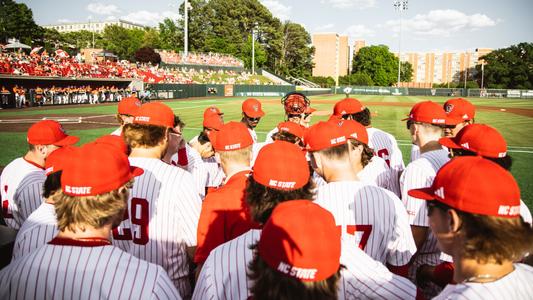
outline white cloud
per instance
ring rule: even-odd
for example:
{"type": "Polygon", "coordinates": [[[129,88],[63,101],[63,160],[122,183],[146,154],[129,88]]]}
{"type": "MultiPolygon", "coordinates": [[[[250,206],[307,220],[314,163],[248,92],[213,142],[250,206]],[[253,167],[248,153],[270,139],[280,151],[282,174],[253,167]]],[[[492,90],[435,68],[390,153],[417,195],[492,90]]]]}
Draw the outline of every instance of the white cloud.
{"type": "Polygon", "coordinates": [[[112,21],[117,19],[116,16],[112,15],[106,17],[106,21],[112,21]]]}
{"type": "Polygon", "coordinates": [[[100,2],[95,2],[97,3],[92,3],[88,4],[86,8],[89,12],[100,15],[110,15],[115,14],[120,12],[120,9],[115,5],[111,4],[107,5],[100,2]]]}
{"type": "Polygon", "coordinates": [[[327,24],[315,27],[314,31],[317,32],[326,31],[331,29],[335,27],[335,24],[331,23],[327,24]]]}
{"type": "Polygon", "coordinates": [[[58,19],[57,22],[60,23],[72,23],[73,21],[69,19],[58,19]]]}
{"type": "Polygon", "coordinates": [[[167,11],[161,13],[157,12],[152,12],[144,10],[133,12],[127,15],[122,17],[122,19],[132,22],[148,26],[156,26],[166,18],[170,18],[171,19],[176,20],[180,18],[179,14],[175,12],[167,11]]]}
{"type": "MultiPolygon", "coordinates": [[[[434,10],[430,11],[426,14],[419,14],[409,19],[402,20],[402,31],[421,36],[441,36],[448,37],[457,32],[464,30],[475,30],[487,27],[495,26],[500,20],[494,20],[483,14],[475,14],[469,15],[456,10],[449,9],[445,10],[434,10]]],[[[385,27],[392,28],[392,32],[399,32],[400,19],[396,20],[391,20],[386,22],[385,27]]]]}
{"type": "Polygon", "coordinates": [[[290,17],[291,12],[292,8],[291,6],[287,6],[276,0],[262,0],[261,3],[276,17],[283,21],[288,20],[290,17]]]}
{"type": "Polygon", "coordinates": [[[364,9],[368,8],[375,7],[376,1],[377,0],[321,0],[321,3],[331,5],[336,8],[352,8],[364,9]]]}
{"type": "Polygon", "coordinates": [[[351,38],[354,39],[360,39],[366,37],[370,37],[374,36],[375,32],[375,31],[369,28],[364,25],[351,25],[345,30],[343,34],[347,35],[351,38]]]}

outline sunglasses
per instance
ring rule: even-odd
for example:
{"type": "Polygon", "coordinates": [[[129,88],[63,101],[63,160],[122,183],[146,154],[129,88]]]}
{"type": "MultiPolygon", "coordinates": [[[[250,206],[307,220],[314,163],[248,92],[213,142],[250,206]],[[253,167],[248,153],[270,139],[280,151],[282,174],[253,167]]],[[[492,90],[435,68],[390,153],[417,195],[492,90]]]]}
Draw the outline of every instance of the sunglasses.
{"type": "Polygon", "coordinates": [[[253,122],[259,121],[261,118],[262,117],[254,118],[246,116],[246,119],[253,122]]]}
{"type": "Polygon", "coordinates": [[[289,119],[294,118],[301,119],[302,117],[302,115],[300,114],[289,114],[288,117],[289,119]]]}

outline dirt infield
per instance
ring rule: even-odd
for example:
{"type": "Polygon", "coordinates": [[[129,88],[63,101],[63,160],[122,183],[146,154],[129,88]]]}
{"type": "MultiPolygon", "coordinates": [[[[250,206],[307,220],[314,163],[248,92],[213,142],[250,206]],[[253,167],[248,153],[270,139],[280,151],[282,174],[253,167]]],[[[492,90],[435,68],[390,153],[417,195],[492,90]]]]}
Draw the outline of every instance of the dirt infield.
{"type": "MultiPolygon", "coordinates": [[[[44,118],[57,120],[62,123],[66,130],[77,130],[118,127],[118,123],[114,115],[76,114],[45,114],[37,113],[33,115],[17,116],[2,116],[0,122],[0,132],[24,132],[35,122],[44,118]],[[16,122],[10,124],[11,119],[16,122]],[[14,120],[21,120],[20,124],[14,120]]],[[[483,111],[500,112],[516,114],[522,116],[533,118],[533,109],[519,108],[484,106],[476,106],[476,111],[483,111]]],[[[411,107],[413,103],[398,103],[376,102],[365,102],[364,104],[371,107],[376,106],[405,107],[411,107]]],[[[329,100],[313,100],[313,104],[332,104],[333,102],[329,100]]],[[[315,115],[326,115],[330,113],[329,111],[317,111],[315,115]]],[[[279,100],[265,100],[264,103],[279,103],[279,100]]]]}

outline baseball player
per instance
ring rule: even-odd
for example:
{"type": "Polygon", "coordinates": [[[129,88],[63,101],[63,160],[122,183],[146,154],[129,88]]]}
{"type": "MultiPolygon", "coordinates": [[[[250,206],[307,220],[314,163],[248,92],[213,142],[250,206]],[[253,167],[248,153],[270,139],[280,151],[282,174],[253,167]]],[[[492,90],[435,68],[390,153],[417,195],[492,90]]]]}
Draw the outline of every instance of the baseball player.
{"type": "Polygon", "coordinates": [[[45,174],[44,170],[45,160],[52,152],[62,146],[72,145],[78,142],[80,138],[73,136],[69,136],[58,122],[51,120],[43,120],[34,124],[28,129],[27,138],[29,149],[25,155],[10,162],[4,169],[0,177],[0,185],[1,189],[0,193],[2,202],[2,213],[8,227],[18,230],[24,221],[41,203],[41,195],[42,185],[45,179],[45,174]]]}
{"type": "Polygon", "coordinates": [[[130,252],[137,257],[162,266],[166,271],[184,298],[189,298],[192,292],[188,278],[189,274],[189,259],[193,255],[197,239],[196,233],[201,206],[201,200],[198,194],[191,174],[184,170],[162,162],[161,158],[164,154],[168,145],[168,133],[174,125],[174,114],[168,106],[159,102],[151,102],[142,105],[132,124],[125,124],[123,131],[124,138],[131,148],[130,164],[144,169],[145,173],[137,178],[132,189],[132,197],[128,204],[128,218],[132,224],[130,231],[125,228],[123,239],[130,240],[130,252]]]}
{"type": "Polygon", "coordinates": [[[118,107],[118,112],[116,118],[120,125],[121,126],[111,133],[111,135],[116,135],[121,136],[123,126],[126,124],[132,123],[134,117],[139,110],[141,106],[141,101],[137,97],[131,96],[133,97],[128,97],[124,98],[119,102],[118,107]]]}
{"type": "Polygon", "coordinates": [[[246,126],[239,122],[228,122],[217,132],[210,135],[215,152],[215,157],[220,164],[226,176],[223,185],[219,188],[209,193],[202,204],[202,208],[198,225],[198,241],[194,261],[200,267],[207,258],[212,249],[244,233],[253,228],[259,228],[259,224],[253,222],[250,216],[248,207],[245,201],[245,191],[247,179],[250,174],[250,161],[253,141],[246,126]]]}
{"type": "Polygon", "coordinates": [[[311,156],[311,164],[314,169],[328,184],[317,187],[317,193],[316,202],[334,215],[337,225],[341,227],[343,236],[353,241],[352,248],[358,247],[367,253],[372,258],[388,266],[391,271],[402,276],[407,276],[408,264],[416,249],[411,234],[405,210],[400,200],[391,192],[376,186],[367,184],[359,180],[357,175],[363,168],[362,159],[364,155],[364,147],[359,140],[364,140],[366,136],[363,125],[348,131],[342,129],[339,125],[332,122],[320,122],[309,128],[304,139],[311,156]],[[346,142],[353,139],[356,135],[358,140],[346,142]]]}
{"type": "Polygon", "coordinates": [[[444,252],[452,256],[456,266],[454,273],[455,284],[448,286],[434,299],[530,299],[533,294],[533,267],[514,262],[533,249],[533,229],[519,217],[520,207],[520,190],[512,175],[496,164],[478,156],[455,158],[441,168],[430,187],[409,190],[410,196],[426,200],[430,227],[437,239],[439,248],[444,252]]]}
{"type": "Polygon", "coordinates": [[[12,258],[16,259],[28,254],[44,245],[55,237],[58,233],[57,222],[54,205],[54,198],[62,195],[60,179],[62,171],[64,166],[74,153],[76,148],[71,146],[66,146],[52,152],[47,158],[45,164],[46,179],[43,185],[43,203],[33,212],[29,216],[24,222],[17,234],[13,250],[12,258]]]}
{"type": "Polygon", "coordinates": [[[111,245],[110,238],[112,227],[120,222],[127,203],[128,186],[133,178],[142,173],[142,169],[130,167],[127,156],[111,148],[95,144],[90,144],[79,149],[63,170],[61,177],[62,195],[56,198],[55,204],[59,230],[57,236],[45,245],[24,257],[16,260],[0,271],[0,298],[5,299],[90,299],[94,298],[117,299],[142,299],[153,298],[182,299],[165,272],[161,267],[139,259],[111,245]]]}
{"type": "MultiPolygon", "coordinates": [[[[414,105],[407,118],[407,125],[410,131],[412,143],[420,147],[422,157],[408,164],[401,176],[400,183],[403,203],[406,208],[413,235],[418,251],[410,267],[409,276],[414,282],[418,267],[425,264],[433,266],[439,264],[440,251],[436,244],[436,240],[429,227],[425,202],[407,195],[408,190],[429,185],[433,180],[437,172],[449,159],[447,150],[442,148],[438,141],[443,136],[443,129],[447,122],[447,115],[439,104],[429,101],[424,101],[414,105]]],[[[436,285],[430,284],[422,289],[427,298],[435,296],[441,289],[436,285]]]]}
{"type": "MultiPolygon", "coordinates": [[[[276,141],[265,146],[259,154],[248,183],[246,198],[251,210],[252,216],[256,221],[264,224],[269,220],[272,210],[286,202],[308,202],[304,200],[296,201],[289,201],[299,199],[312,199],[314,195],[314,186],[309,174],[308,164],[304,154],[299,148],[293,144],[282,141],[276,141]]],[[[261,235],[261,230],[253,229],[239,237],[223,244],[212,251],[205,263],[198,279],[193,298],[198,299],[214,298],[247,299],[251,295],[250,288],[252,284],[251,278],[246,275],[250,273],[248,267],[254,256],[251,246],[257,243],[261,235]]],[[[346,267],[341,272],[342,277],[338,286],[338,299],[366,298],[413,299],[417,289],[408,280],[392,274],[381,264],[373,260],[361,250],[343,245],[340,263],[346,267]]],[[[304,223],[313,222],[315,218],[308,218],[304,223]]],[[[318,245],[315,240],[313,235],[312,245],[318,245]]],[[[302,222],[298,222],[303,231],[307,226],[301,226],[302,222]]],[[[334,235],[338,236],[338,230],[334,235]]]]}
{"type": "Polygon", "coordinates": [[[333,115],[345,120],[354,120],[365,126],[368,134],[368,146],[373,149],[375,154],[384,160],[390,168],[390,180],[388,189],[395,193],[400,198],[399,178],[405,167],[402,156],[402,153],[398,146],[396,138],[388,133],[372,126],[370,109],[364,106],[359,100],[352,98],[346,98],[336,103],[333,110],[333,115]]]}
{"type": "Polygon", "coordinates": [[[241,122],[245,124],[250,132],[251,137],[252,136],[254,143],[257,142],[257,135],[255,131],[255,128],[258,124],[260,120],[265,114],[263,110],[262,111],[262,106],[259,100],[252,98],[247,98],[242,104],[242,117],[241,122]]]}
{"type": "MultiPolygon", "coordinates": [[[[295,123],[304,126],[305,128],[309,127],[311,120],[312,113],[317,110],[310,107],[310,100],[304,94],[297,92],[290,92],[285,95],[281,100],[281,102],[284,107],[285,115],[285,121],[295,123]]],[[[273,135],[279,131],[279,127],[276,127],[267,133],[265,141],[267,143],[274,141],[273,135]]]]}
{"type": "Polygon", "coordinates": [[[306,128],[303,126],[297,123],[289,121],[285,121],[278,124],[279,125],[275,128],[276,130],[271,137],[272,141],[260,142],[253,144],[252,152],[252,156],[251,167],[254,163],[260,150],[267,144],[277,140],[286,141],[295,144],[299,146],[303,149],[305,146],[303,142],[303,139],[306,128]]]}
{"type": "MultiPolygon", "coordinates": [[[[474,105],[467,100],[463,98],[456,98],[447,100],[444,104],[443,107],[448,117],[448,124],[445,125],[444,130],[444,135],[447,137],[453,137],[464,127],[475,122],[474,118],[475,116],[475,109],[474,105]]],[[[413,144],[411,150],[411,162],[419,158],[420,158],[420,150],[418,146],[413,144]]]]}

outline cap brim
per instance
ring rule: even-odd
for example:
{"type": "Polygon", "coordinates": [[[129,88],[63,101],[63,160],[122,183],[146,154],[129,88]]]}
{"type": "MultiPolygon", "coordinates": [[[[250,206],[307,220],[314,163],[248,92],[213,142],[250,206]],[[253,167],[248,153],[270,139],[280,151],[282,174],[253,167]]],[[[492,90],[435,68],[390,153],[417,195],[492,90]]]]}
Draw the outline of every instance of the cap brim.
{"type": "Polygon", "coordinates": [[[75,144],[79,141],[79,137],[73,136],[68,136],[63,139],[53,144],[53,145],[60,146],[74,145],[75,144]]]}
{"type": "Polygon", "coordinates": [[[310,114],[316,111],[316,109],[311,107],[307,107],[305,111],[304,112],[304,113],[309,114],[310,114]]]}
{"type": "Polygon", "coordinates": [[[401,121],[405,121],[410,120],[410,117],[406,117],[408,118],[401,119],[401,121]]]}
{"type": "Polygon", "coordinates": [[[445,120],[445,125],[456,125],[461,123],[465,121],[461,118],[453,117],[448,116],[445,120]]]}
{"type": "Polygon", "coordinates": [[[131,178],[133,178],[141,175],[145,172],[144,171],[143,169],[138,167],[130,166],[130,170],[131,178]]]}
{"type": "Polygon", "coordinates": [[[444,146],[448,148],[457,149],[462,148],[462,147],[454,142],[452,138],[451,138],[444,137],[439,139],[439,143],[444,146]]]}
{"type": "Polygon", "coordinates": [[[415,198],[425,200],[431,201],[436,199],[436,197],[433,192],[433,189],[430,187],[426,188],[414,189],[412,189],[408,191],[408,195],[415,198]]]}
{"type": "Polygon", "coordinates": [[[264,116],[265,115],[264,111],[260,110],[261,111],[245,112],[246,116],[253,118],[259,118],[264,116]]]}

